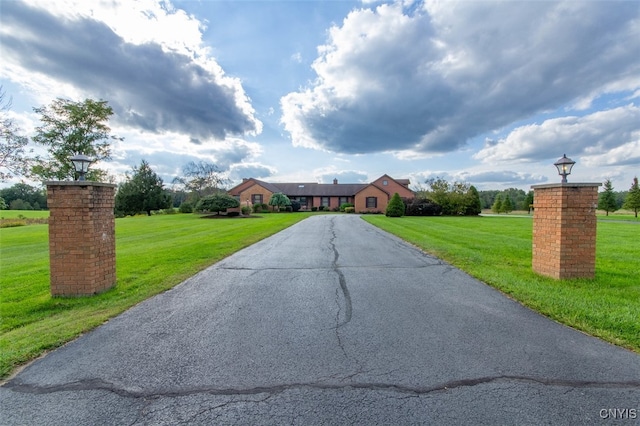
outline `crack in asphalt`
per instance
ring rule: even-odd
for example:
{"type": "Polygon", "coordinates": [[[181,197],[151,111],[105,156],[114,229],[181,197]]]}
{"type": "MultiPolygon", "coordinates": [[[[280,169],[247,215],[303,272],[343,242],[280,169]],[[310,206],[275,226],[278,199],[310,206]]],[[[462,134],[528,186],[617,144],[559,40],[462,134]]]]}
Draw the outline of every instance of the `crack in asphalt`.
{"type": "MultiPolygon", "coordinates": [[[[346,280],[343,273],[338,266],[339,253],[336,247],[335,242],[336,238],[337,238],[335,230],[335,222],[333,218],[330,222],[330,226],[331,238],[329,242],[330,245],[334,254],[334,258],[332,264],[334,272],[338,275],[340,287],[345,303],[345,313],[343,322],[338,322],[336,328],[339,328],[351,321],[352,315],[352,303],[350,294],[346,282],[346,280]]],[[[340,314],[340,304],[339,307],[338,315],[340,314]]],[[[336,319],[339,320],[339,317],[336,319]]]]}
{"type": "Polygon", "coordinates": [[[108,391],[125,398],[174,398],[200,394],[207,394],[219,396],[242,396],[262,394],[277,394],[290,390],[302,389],[335,391],[351,389],[377,391],[391,391],[404,394],[422,395],[462,388],[494,383],[522,383],[556,387],[566,387],[574,389],[599,388],[622,389],[635,389],[640,390],[640,381],[616,382],[605,382],[538,378],[525,376],[501,375],[503,376],[490,376],[471,379],[464,379],[443,383],[428,387],[413,386],[385,383],[352,382],[345,384],[315,383],[295,383],[239,389],[235,388],[220,388],[204,386],[181,389],[147,392],[124,389],[101,379],[95,379],[83,380],[60,385],[42,386],[18,383],[14,381],[7,383],[3,387],[14,392],[40,395],[64,392],[93,391],[108,391]]]}

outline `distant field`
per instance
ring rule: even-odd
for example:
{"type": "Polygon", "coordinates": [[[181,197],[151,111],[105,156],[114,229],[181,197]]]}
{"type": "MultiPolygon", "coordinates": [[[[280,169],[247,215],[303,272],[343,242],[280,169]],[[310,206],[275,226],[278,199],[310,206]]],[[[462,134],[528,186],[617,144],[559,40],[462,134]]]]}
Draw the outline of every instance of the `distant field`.
{"type": "Polygon", "coordinates": [[[49,210],[40,210],[36,211],[32,210],[0,210],[0,219],[5,219],[26,218],[30,219],[37,218],[49,218],[49,210]]]}
{"type": "Polygon", "coordinates": [[[445,260],[482,281],[500,290],[526,305],[558,321],[614,343],[640,352],[640,246],[640,223],[599,221],[597,226],[596,279],[555,280],[535,274],[532,270],[532,220],[516,216],[466,217],[416,217],[388,218],[384,216],[363,215],[363,219],[416,245],[427,252],[445,260]]]}

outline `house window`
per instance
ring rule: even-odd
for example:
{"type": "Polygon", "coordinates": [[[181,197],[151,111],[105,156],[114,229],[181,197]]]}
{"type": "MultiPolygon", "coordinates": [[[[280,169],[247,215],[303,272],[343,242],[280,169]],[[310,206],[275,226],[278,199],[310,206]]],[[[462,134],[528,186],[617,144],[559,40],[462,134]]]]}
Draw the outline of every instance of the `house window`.
{"type": "Polygon", "coordinates": [[[262,204],[263,202],[263,195],[261,194],[252,194],[252,204],[262,204]]]}
{"type": "Polygon", "coordinates": [[[307,209],[308,207],[307,201],[307,197],[299,197],[299,199],[298,201],[300,202],[302,210],[303,209],[307,209]]]}
{"type": "Polygon", "coordinates": [[[377,197],[367,197],[366,200],[366,208],[377,208],[377,197]]]}
{"type": "Polygon", "coordinates": [[[387,186],[388,184],[388,180],[383,180],[383,182],[382,182],[384,186],[387,186]]]}
{"type": "Polygon", "coordinates": [[[330,205],[330,197],[321,197],[321,204],[322,206],[329,207],[330,205]]]}
{"type": "Polygon", "coordinates": [[[339,197],[339,205],[340,205],[344,204],[349,203],[349,197],[339,197]]]}

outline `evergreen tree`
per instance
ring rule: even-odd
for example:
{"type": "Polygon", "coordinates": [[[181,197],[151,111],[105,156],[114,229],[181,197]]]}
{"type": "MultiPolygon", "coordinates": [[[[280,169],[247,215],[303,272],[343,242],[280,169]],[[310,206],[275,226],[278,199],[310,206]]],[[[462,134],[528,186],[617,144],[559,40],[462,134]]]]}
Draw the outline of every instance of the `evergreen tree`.
{"type": "Polygon", "coordinates": [[[479,194],[476,188],[472,184],[468,190],[466,196],[466,206],[465,215],[479,215],[482,210],[482,206],[479,194]]]}
{"type": "Polygon", "coordinates": [[[634,211],[636,219],[638,216],[638,212],[640,209],[640,188],[637,177],[634,177],[633,182],[624,203],[623,208],[634,211]]]}
{"type": "Polygon", "coordinates": [[[501,213],[503,208],[502,205],[502,197],[499,195],[497,195],[493,204],[491,208],[493,213],[501,213]]]}
{"type": "Polygon", "coordinates": [[[387,217],[402,217],[405,211],[405,207],[404,203],[396,191],[392,197],[387,206],[385,213],[387,217]]]}
{"type": "Polygon", "coordinates": [[[172,201],[170,195],[163,189],[163,180],[154,172],[146,161],[143,159],[139,167],[134,167],[132,176],[127,176],[127,181],[121,184],[117,192],[115,199],[115,210],[118,215],[134,215],[145,211],[150,217],[151,211],[168,208],[172,206],[172,201]]]}
{"type": "Polygon", "coordinates": [[[613,212],[617,210],[617,206],[616,199],[611,181],[607,179],[604,184],[604,191],[600,195],[598,205],[598,209],[606,211],[606,216],[608,216],[609,212],[613,212]]]}

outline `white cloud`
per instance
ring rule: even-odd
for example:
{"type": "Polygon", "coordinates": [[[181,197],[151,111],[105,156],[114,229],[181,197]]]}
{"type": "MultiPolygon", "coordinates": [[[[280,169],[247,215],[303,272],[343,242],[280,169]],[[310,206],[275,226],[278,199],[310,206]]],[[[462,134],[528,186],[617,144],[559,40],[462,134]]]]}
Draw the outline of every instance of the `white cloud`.
{"type": "Polygon", "coordinates": [[[532,124],[519,127],[510,132],[505,138],[495,141],[490,139],[474,157],[486,163],[513,161],[529,162],[547,159],[554,155],[560,157],[565,153],[570,157],[582,155],[586,164],[593,165],[607,165],[629,163],[640,163],[640,150],[634,151],[640,139],[640,108],[633,105],[629,105],[610,110],[600,111],[582,117],[572,116],[550,119],[540,124],[532,124]]]}
{"type": "Polygon", "coordinates": [[[637,36],[640,11],[633,3],[582,2],[426,2],[422,10],[416,8],[406,9],[402,3],[384,4],[372,9],[365,8],[351,12],[340,25],[332,27],[326,44],[318,48],[319,55],[313,65],[318,77],[309,87],[281,98],[283,125],[290,134],[293,145],[344,153],[396,152],[432,154],[459,150],[472,138],[545,111],[561,108],[573,102],[583,108],[591,104],[592,100],[606,93],[637,90],[640,85],[640,61],[636,52],[640,51],[640,40],[637,36]]]}
{"type": "Polygon", "coordinates": [[[3,62],[0,75],[39,93],[43,104],[56,97],[79,99],[86,97],[106,98],[117,113],[113,120],[118,124],[153,132],[175,131],[204,139],[223,139],[229,135],[260,134],[263,124],[255,118],[253,108],[238,79],[227,76],[202,44],[202,23],[180,10],[174,9],[169,2],[147,0],[140,2],[53,2],[33,1],[30,5],[20,2],[3,3],[3,23],[0,37],[3,47],[3,62]]]}

